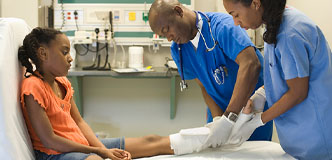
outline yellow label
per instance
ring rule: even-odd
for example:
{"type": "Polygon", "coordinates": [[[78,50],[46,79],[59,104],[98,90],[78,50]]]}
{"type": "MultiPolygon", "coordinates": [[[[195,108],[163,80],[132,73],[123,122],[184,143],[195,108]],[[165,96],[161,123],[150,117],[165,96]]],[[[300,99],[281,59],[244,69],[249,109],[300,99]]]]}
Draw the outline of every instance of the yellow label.
{"type": "Polygon", "coordinates": [[[135,21],[136,19],[136,12],[129,12],[129,20],[131,21],[135,21]]]}

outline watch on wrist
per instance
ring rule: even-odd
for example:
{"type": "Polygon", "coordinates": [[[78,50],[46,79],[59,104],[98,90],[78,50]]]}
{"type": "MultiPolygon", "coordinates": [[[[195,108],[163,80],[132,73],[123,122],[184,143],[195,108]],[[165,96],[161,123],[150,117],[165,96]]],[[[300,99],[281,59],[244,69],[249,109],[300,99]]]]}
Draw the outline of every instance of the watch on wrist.
{"type": "Polygon", "coordinates": [[[238,115],[232,112],[225,111],[224,115],[230,120],[234,122],[235,123],[237,121],[238,117],[238,115]]]}

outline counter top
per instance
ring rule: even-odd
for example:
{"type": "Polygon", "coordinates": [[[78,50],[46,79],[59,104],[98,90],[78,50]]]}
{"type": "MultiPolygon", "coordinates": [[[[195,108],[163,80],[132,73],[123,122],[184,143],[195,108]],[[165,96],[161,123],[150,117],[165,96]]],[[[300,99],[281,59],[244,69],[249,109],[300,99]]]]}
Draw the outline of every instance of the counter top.
{"type": "Polygon", "coordinates": [[[179,75],[177,71],[175,70],[170,71],[165,67],[152,67],[153,71],[143,72],[122,73],[119,73],[112,70],[105,70],[107,71],[99,70],[82,70],[82,68],[76,68],[70,69],[68,75],[69,77],[76,76],[80,77],[83,76],[108,76],[116,78],[170,78],[173,76],[177,76],[179,75]]]}

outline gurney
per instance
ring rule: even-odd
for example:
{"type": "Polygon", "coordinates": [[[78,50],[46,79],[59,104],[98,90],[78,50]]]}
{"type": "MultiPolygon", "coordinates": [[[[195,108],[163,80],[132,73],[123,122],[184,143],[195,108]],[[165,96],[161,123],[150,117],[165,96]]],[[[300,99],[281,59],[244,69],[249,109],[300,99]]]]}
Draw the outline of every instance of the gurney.
{"type": "Polygon", "coordinates": [[[33,151],[30,139],[21,110],[19,98],[19,85],[23,77],[22,69],[19,64],[18,58],[18,48],[23,42],[24,37],[30,32],[30,29],[26,23],[26,22],[20,19],[12,18],[0,18],[0,88],[0,156],[0,160],[30,160],[34,159],[33,151]]]}
{"type": "Polygon", "coordinates": [[[146,158],[141,158],[137,160],[167,160],[165,159],[172,160],[296,160],[282,150],[280,144],[274,142],[264,141],[248,141],[237,147],[215,148],[209,148],[205,150],[198,153],[193,153],[179,156],[175,155],[163,155],[146,158]]]}

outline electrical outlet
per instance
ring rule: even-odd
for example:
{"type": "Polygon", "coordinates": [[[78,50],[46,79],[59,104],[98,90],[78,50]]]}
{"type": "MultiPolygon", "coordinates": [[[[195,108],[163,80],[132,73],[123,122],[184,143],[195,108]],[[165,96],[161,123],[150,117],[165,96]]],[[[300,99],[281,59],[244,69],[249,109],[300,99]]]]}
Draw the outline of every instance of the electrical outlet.
{"type": "Polygon", "coordinates": [[[60,10],[55,10],[54,13],[54,19],[55,25],[62,25],[63,19],[65,20],[65,25],[75,25],[77,20],[77,24],[83,24],[83,10],[64,10],[63,12],[60,10]],[[74,12],[76,11],[77,12],[77,16],[75,16],[74,12]]]}
{"type": "Polygon", "coordinates": [[[121,17],[120,16],[120,11],[118,10],[114,10],[113,13],[113,21],[115,22],[119,22],[121,17]]]}

